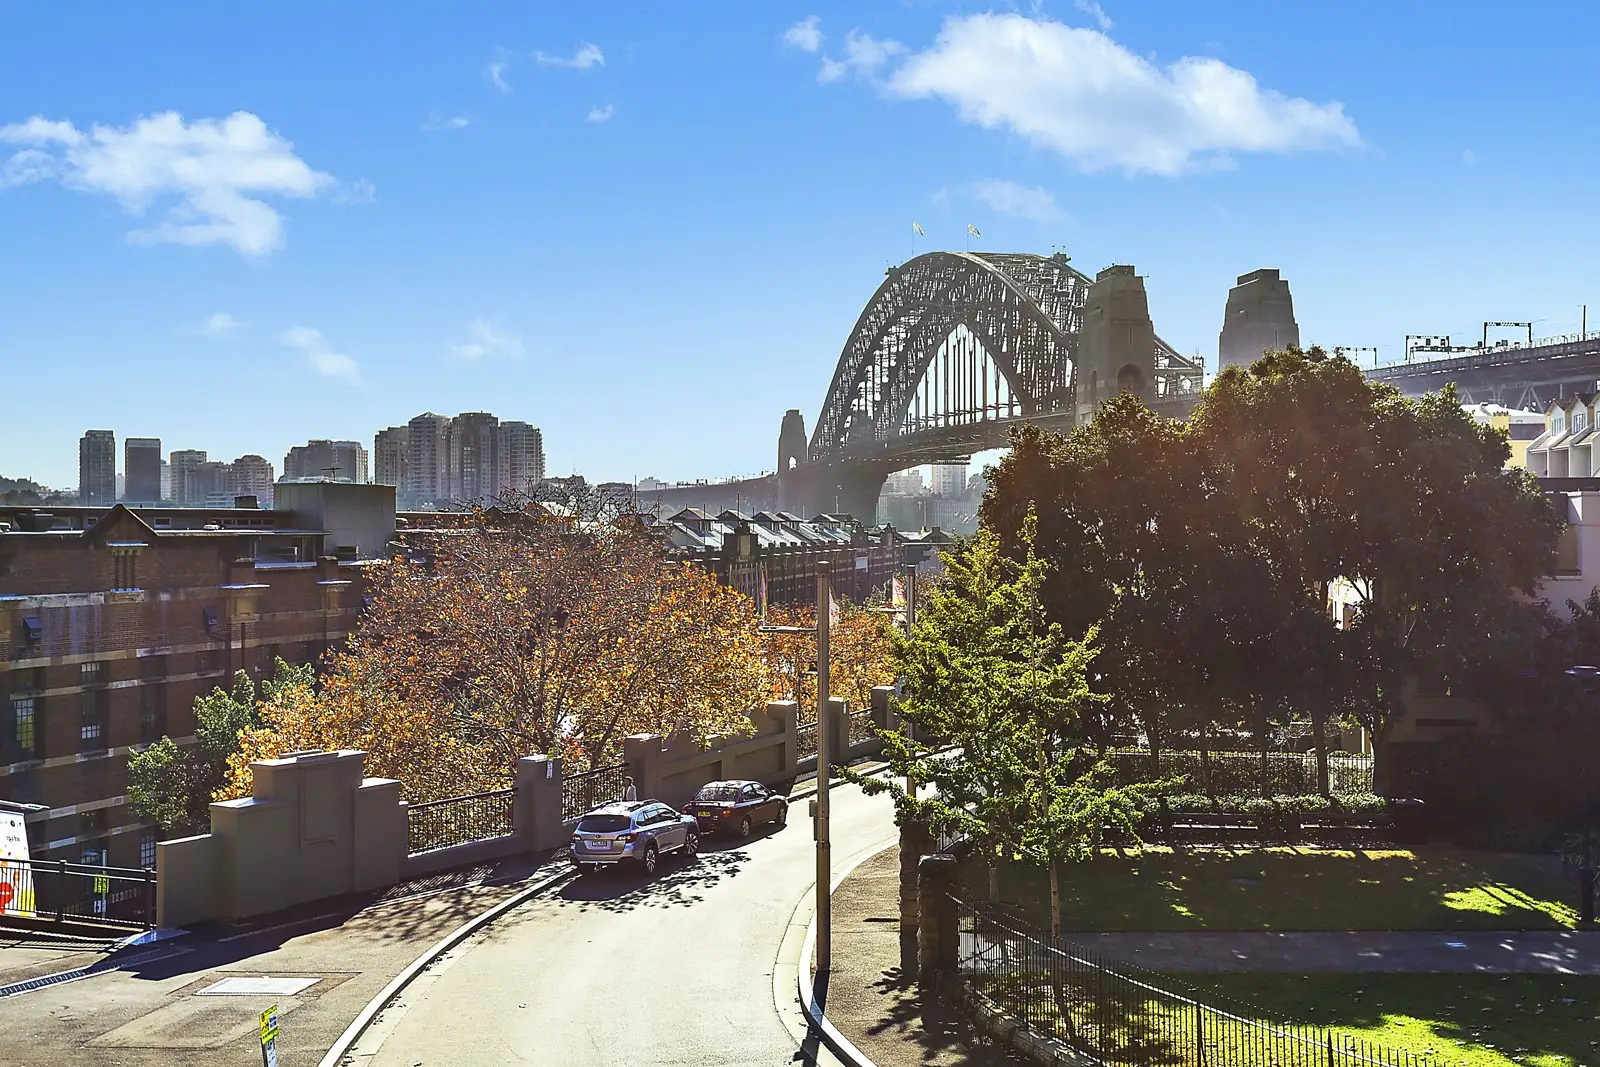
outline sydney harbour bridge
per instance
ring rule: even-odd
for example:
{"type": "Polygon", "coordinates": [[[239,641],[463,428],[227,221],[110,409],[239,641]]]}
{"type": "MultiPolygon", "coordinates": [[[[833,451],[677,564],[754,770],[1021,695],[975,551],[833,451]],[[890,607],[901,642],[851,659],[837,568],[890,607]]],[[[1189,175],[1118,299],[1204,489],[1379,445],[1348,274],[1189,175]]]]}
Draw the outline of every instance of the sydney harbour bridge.
{"type": "MultiPolygon", "coordinates": [[[[1179,353],[1153,330],[1143,279],[1131,265],[1113,265],[1090,277],[1073,268],[1067,255],[938,251],[916,257],[890,270],[846,338],[826,397],[808,438],[802,411],[792,408],[781,421],[776,474],[751,479],[664,487],[640,498],[640,505],[695,506],[709,511],[774,509],[812,515],[844,513],[871,522],[887,475],[913,466],[968,459],[977,452],[1006,446],[1013,426],[1034,422],[1060,431],[1088,420],[1101,402],[1118,392],[1132,391],[1159,413],[1185,417],[1203,388],[1202,363],[1179,353]]],[[[1554,397],[1600,388],[1600,333],[1523,346],[1478,350],[1460,358],[1409,361],[1367,371],[1369,375],[1414,396],[1454,382],[1464,399],[1540,408],[1554,397]]],[[[1263,351],[1300,343],[1288,283],[1272,268],[1241,275],[1227,296],[1219,342],[1219,366],[1253,362],[1263,351]]]]}
{"type": "Polygon", "coordinates": [[[1202,388],[1202,367],[1159,338],[1152,328],[1143,281],[1130,266],[1111,266],[1092,279],[1073,267],[1065,254],[931,252],[892,269],[859,316],[841,352],[824,404],[808,440],[801,411],[791,409],[782,420],[776,475],[736,482],[660,490],[662,502],[707,507],[773,508],[805,514],[844,513],[871,520],[887,475],[920,464],[969,459],[976,452],[1006,446],[1013,427],[1028,421],[1062,429],[1071,426],[1117,390],[1132,390],[1158,410],[1184,415],[1202,388]]]}

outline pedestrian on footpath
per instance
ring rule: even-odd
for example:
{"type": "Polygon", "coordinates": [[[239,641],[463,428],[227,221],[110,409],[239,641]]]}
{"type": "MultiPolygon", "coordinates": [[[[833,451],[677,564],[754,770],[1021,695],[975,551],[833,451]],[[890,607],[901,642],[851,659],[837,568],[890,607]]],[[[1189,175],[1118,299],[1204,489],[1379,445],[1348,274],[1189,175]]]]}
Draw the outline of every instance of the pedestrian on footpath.
{"type": "Polygon", "coordinates": [[[623,797],[624,802],[633,802],[638,800],[638,796],[634,781],[630,776],[624,776],[623,781],[624,784],[623,797]]]}

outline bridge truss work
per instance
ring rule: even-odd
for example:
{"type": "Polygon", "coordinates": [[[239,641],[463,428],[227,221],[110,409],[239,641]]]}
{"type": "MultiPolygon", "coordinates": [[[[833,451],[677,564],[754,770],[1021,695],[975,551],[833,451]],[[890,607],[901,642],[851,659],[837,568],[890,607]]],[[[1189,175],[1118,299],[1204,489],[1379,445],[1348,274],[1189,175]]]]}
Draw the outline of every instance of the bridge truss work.
{"type": "MultiPolygon", "coordinates": [[[[1003,444],[1014,421],[1074,416],[1082,313],[1092,280],[1069,265],[1066,255],[936,252],[920,256],[892,271],[862,312],[843,349],[807,452],[811,463],[826,463],[865,453],[938,451],[937,437],[950,438],[953,458],[975,439],[969,428],[986,425],[996,431],[975,436],[1003,444]]],[[[1159,401],[1199,392],[1201,368],[1156,338],[1154,400],[1159,401]]],[[[907,465],[928,461],[906,454],[907,465]]]]}
{"type": "MultiPolygon", "coordinates": [[[[783,473],[793,489],[782,494],[792,508],[830,510],[847,500],[870,516],[885,475],[921,463],[965,459],[978,451],[1005,446],[1015,424],[1038,421],[1063,429],[1077,421],[1084,310],[1094,281],[1073,267],[1065,254],[934,252],[917,257],[892,270],[861,313],[844,346],[801,468],[783,473]]],[[[1202,367],[1155,337],[1146,394],[1152,405],[1182,414],[1201,390],[1202,367]]]]}

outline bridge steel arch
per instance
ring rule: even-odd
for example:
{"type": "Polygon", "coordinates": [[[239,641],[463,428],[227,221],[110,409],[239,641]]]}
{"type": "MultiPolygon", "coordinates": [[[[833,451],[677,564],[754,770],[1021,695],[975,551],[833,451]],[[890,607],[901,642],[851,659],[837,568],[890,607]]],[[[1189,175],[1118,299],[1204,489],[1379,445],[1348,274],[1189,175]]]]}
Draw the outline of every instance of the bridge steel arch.
{"type": "Polygon", "coordinates": [[[812,464],[837,463],[864,446],[877,450],[899,435],[914,393],[951,333],[962,325],[974,335],[1007,383],[1023,417],[1071,410],[1078,334],[1090,279],[1070,266],[1065,255],[932,252],[912,259],[891,272],[863,310],[844,347],[807,452],[812,464]]]}

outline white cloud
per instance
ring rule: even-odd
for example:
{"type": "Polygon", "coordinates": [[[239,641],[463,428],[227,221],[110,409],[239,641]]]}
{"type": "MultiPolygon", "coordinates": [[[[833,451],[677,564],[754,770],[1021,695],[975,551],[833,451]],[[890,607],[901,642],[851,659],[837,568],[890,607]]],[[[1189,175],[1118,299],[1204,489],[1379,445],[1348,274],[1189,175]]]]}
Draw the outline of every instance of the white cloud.
{"type": "Polygon", "coordinates": [[[1026,186],[1007,180],[991,179],[974,184],[970,190],[973,196],[999,213],[1036,222],[1047,223],[1059,220],[1063,216],[1054,200],[1053,194],[1044,188],[1026,186]]]}
{"type": "Polygon", "coordinates": [[[1283,152],[1358,146],[1360,135],[1340,103],[1320,104],[1261,88],[1252,75],[1211,58],[1185,57],[1163,68],[1131,52],[1102,33],[1015,14],[980,14],[948,18],[931,48],[909,56],[888,80],[888,92],[904,99],[941,98],[952,104],[961,120],[986,127],[1003,127],[1071,159],[1088,172],[1118,167],[1128,173],[1172,175],[1199,168],[1229,165],[1230,151],[1283,152]]]}
{"type": "Polygon", "coordinates": [[[604,65],[604,57],[600,48],[592,43],[583,43],[571,58],[552,55],[539,51],[533,52],[533,57],[538,64],[546,66],[555,66],[581,70],[604,65]]]}
{"type": "Polygon", "coordinates": [[[1462,156],[1462,160],[1463,164],[1469,167],[1474,167],[1479,161],[1479,156],[1475,151],[1469,148],[1463,151],[1462,156]]]}
{"type": "Polygon", "coordinates": [[[318,329],[307,327],[293,327],[279,334],[278,340],[285,346],[302,352],[315,371],[325,376],[343,379],[352,384],[360,384],[361,378],[357,364],[350,356],[334,351],[318,329]]]}
{"type": "Polygon", "coordinates": [[[498,332],[487,320],[477,319],[468,325],[469,340],[464,343],[452,343],[448,346],[452,355],[461,360],[476,360],[491,356],[503,356],[509,358],[520,358],[524,352],[523,343],[518,335],[498,332]]]}
{"type": "Polygon", "coordinates": [[[421,128],[427,132],[439,132],[463,129],[470,125],[472,120],[466,115],[443,116],[435,111],[430,113],[421,128]]]}
{"type": "Polygon", "coordinates": [[[811,54],[819,52],[823,39],[823,35],[820,29],[820,17],[813,14],[791,26],[782,34],[782,40],[789,46],[811,54]]]}
{"type": "Polygon", "coordinates": [[[1103,9],[1100,4],[1091,0],[1074,0],[1074,7],[1094,20],[1100,31],[1109,31],[1114,26],[1113,22],[1103,9]]]}
{"type": "Polygon", "coordinates": [[[0,127],[0,142],[25,146],[0,166],[0,188],[54,179],[70,189],[113,196],[132,214],[143,215],[157,203],[174,201],[159,224],[128,233],[135,243],[228,244],[249,257],[266,254],[283,244],[282,217],[261,196],[310,197],[337,184],[329,175],[316,171],[294,153],[292,144],[271,130],[254,114],[240,111],[222,119],[198,119],[189,124],[176,111],[147,116],[124,128],[96,125],[84,132],[67,122],[53,122],[37,116],[20,123],[0,127]]]}
{"type": "Polygon", "coordinates": [[[847,34],[844,45],[844,56],[840,60],[824,56],[818,76],[819,83],[831,83],[850,75],[870,80],[884,64],[893,57],[907,52],[905,46],[896,41],[887,39],[881,40],[853,29],[847,34]]]}
{"type": "Polygon", "coordinates": [[[226,336],[246,326],[227,312],[217,312],[207,317],[199,326],[197,332],[203,335],[214,338],[226,336]]]}
{"type": "Polygon", "coordinates": [[[504,80],[504,75],[509,65],[508,60],[498,59],[489,63],[486,69],[487,76],[494,87],[503,93],[512,93],[512,87],[504,80]]]}
{"type": "Polygon", "coordinates": [[[608,121],[613,117],[615,110],[614,105],[607,104],[602,106],[595,106],[590,108],[586,117],[587,121],[593,123],[603,123],[608,121]]]}

